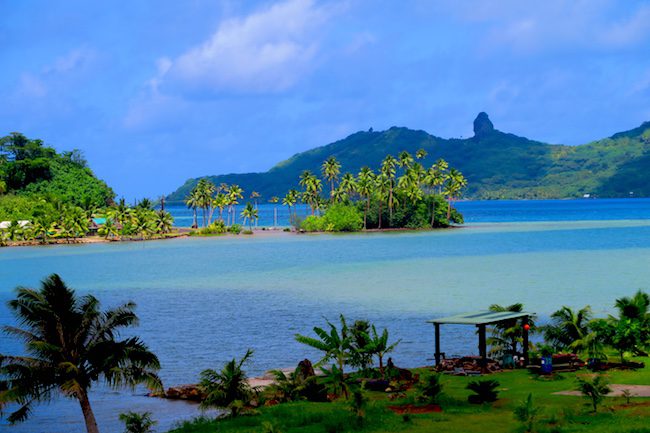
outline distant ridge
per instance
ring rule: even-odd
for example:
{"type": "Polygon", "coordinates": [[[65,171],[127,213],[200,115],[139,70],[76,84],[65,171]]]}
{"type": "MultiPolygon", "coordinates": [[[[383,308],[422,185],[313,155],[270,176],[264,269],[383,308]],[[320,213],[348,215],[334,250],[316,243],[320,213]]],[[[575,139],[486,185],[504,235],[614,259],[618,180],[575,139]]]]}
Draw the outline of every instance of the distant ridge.
{"type": "MultiPolygon", "coordinates": [[[[254,190],[262,194],[263,201],[274,195],[282,197],[289,188],[297,187],[299,173],[307,169],[319,174],[322,162],[330,156],[335,156],[342,164],[342,172],[357,173],[363,165],[376,169],[387,154],[397,155],[402,149],[414,153],[422,147],[429,155],[421,162],[428,167],[439,158],[444,158],[453,166],[462,171],[470,183],[464,197],[479,199],[510,199],[575,198],[588,194],[592,197],[650,197],[650,121],[636,128],[615,134],[608,138],[577,146],[552,145],[496,130],[486,113],[480,112],[474,121],[474,136],[466,139],[444,139],[420,130],[414,130],[403,127],[393,127],[384,131],[360,131],[336,142],[297,154],[277,164],[267,172],[205,176],[216,183],[237,183],[248,193],[254,190]]],[[[169,201],[183,200],[200,178],[192,178],[167,197],[169,201]]]]}

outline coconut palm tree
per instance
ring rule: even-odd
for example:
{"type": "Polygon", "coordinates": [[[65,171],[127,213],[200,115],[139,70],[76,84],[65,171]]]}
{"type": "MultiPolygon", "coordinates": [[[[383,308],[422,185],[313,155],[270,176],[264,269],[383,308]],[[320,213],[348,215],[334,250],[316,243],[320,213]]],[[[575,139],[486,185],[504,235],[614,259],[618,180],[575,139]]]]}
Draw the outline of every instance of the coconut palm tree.
{"type": "Polygon", "coordinates": [[[56,224],[52,221],[48,221],[43,218],[39,218],[41,219],[37,219],[33,222],[31,231],[35,238],[40,240],[42,244],[46,244],[52,233],[54,233],[56,229],[56,224]]]}
{"type": "Polygon", "coordinates": [[[298,191],[294,189],[291,189],[285,196],[282,200],[282,204],[288,207],[289,213],[289,219],[291,223],[292,217],[292,207],[296,205],[298,195],[298,191]]]}
{"type": "Polygon", "coordinates": [[[157,422],[152,419],[152,412],[146,412],[140,413],[129,411],[130,412],[123,413],[119,415],[119,420],[125,424],[125,428],[124,433],[154,433],[153,427],[157,422]]]}
{"type": "Polygon", "coordinates": [[[201,372],[201,379],[200,386],[206,394],[205,398],[201,403],[201,408],[220,407],[230,408],[232,418],[237,416],[243,406],[249,402],[254,394],[255,390],[251,388],[247,380],[247,376],[242,367],[250,358],[254,353],[249,349],[241,360],[238,361],[234,358],[225,365],[221,371],[208,369],[201,372]]]}
{"type": "Polygon", "coordinates": [[[394,203],[393,193],[394,193],[397,160],[391,155],[386,156],[381,165],[381,173],[388,177],[390,182],[388,199],[389,217],[392,224],[392,218],[394,203]]]}
{"type": "Polygon", "coordinates": [[[421,148],[416,151],[416,159],[420,160],[426,157],[428,153],[426,150],[421,148]]]}
{"type": "Polygon", "coordinates": [[[577,311],[575,311],[568,307],[564,306],[559,310],[554,312],[551,316],[551,322],[542,328],[545,341],[552,345],[555,350],[573,350],[579,353],[587,349],[587,337],[590,332],[589,327],[589,323],[591,319],[591,308],[587,306],[577,311]]]}
{"type": "Polygon", "coordinates": [[[308,170],[304,170],[300,176],[300,184],[305,190],[302,195],[303,202],[309,205],[311,209],[311,214],[314,215],[317,208],[319,208],[319,199],[322,188],[322,181],[319,179],[308,170]]]}
{"type": "Polygon", "coordinates": [[[193,211],[193,221],[192,228],[198,228],[198,219],[197,210],[201,202],[200,194],[196,188],[194,188],[187,197],[185,201],[187,207],[193,211]]]}
{"type": "Polygon", "coordinates": [[[213,209],[219,209],[219,220],[223,222],[224,221],[223,216],[223,210],[228,206],[229,200],[227,195],[222,192],[220,192],[214,197],[212,205],[213,209]]]}
{"type": "Polygon", "coordinates": [[[378,202],[378,228],[381,229],[382,221],[382,214],[384,201],[388,199],[391,187],[391,180],[385,173],[381,172],[375,179],[375,191],[378,202]]]}
{"type": "Polygon", "coordinates": [[[117,237],[119,235],[119,231],[117,226],[112,218],[107,217],[104,224],[98,228],[98,234],[106,239],[113,238],[117,237]]]}
{"type": "Polygon", "coordinates": [[[170,213],[165,211],[161,209],[155,213],[153,220],[156,232],[161,234],[165,234],[171,232],[173,224],[173,218],[170,213]]]}
{"type": "Polygon", "coordinates": [[[236,223],[235,222],[236,214],[236,205],[239,204],[239,199],[243,198],[243,189],[239,185],[233,184],[228,188],[229,204],[228,202],[229,210],[230,214],[231,212],[232,218],[232,224],[236,223]]]}
{"type": "Polygon", "coordinates": [[[405,151],[402,151],[398,156],[398,164],[401,168],[406,169],[407,169],[413,164],[414,160],[412,156],[409,152],[405,151]]]}
{"type": "MultiPolygon", "coordinates": [[[[253,191],[250,196],[250,199],[252,199],[254,203],[255,210],[258,210],[258,200],[261,196],[258,192],[254,191],[253,191]]],[[[257,227],[257,219],[255,222],[255,226],[257,227]]]]}
{"type": "Polygon", "coordinates": [[[448,221],[451,215],[452,201],[460,196],[462,189],[468,184],[461,172],[453,168],[452,167],[449,171],[446,182],[444,192],[447,197],[448,201],[447,217],[448,221]]]}
{"type": "Polygon", "coordinates": [[[274,206],[273,211],[274,209],[274,220],[273,227],[276,227],[277,225],[277,204],[280,200],[279,197],[275,196],[273,196],[269,199],[269,203],[272,203],[274,206]]]}
{"type": "MultiPolygon", "coordinates": [[[[523,327],[518,323],[518,319],[511,319],[500,322],[493,325],[490,330],[492,335],[488,338],[487,343],[492,346],[491,353],[517,353],[518,345],[523,343],[523,327]]],[[[495,312],[523,312],[523,304],[518,303],[507,306],[503,306],[496,304],[490,305],[489,310],[495,312]]],[[[533,332],[534,328],[534,322],[529,318],[529,323],[530,328],[529,332],[533,332]]]]}
{"type": "Polygon", "coordinates": [[[26,356],[0,356],[0,408],[10,403],[19,405],[17,409],[9,415],[8,420],[13,423],[28,419],[34,403],[48,400],[57,392],[77,400],[81,408],[88,433],[99,432],[88,394],[93,384],[102,380],[112,387],[134,386],[143,382],[153,389],[162,390],[162,384],[156,373],[160,368],[158,359],[138,337],[119,339],[120,330],[137,325],[138,319],[134,312],[135,304],[127,303],[111,310],[101,311],[99,301],[91,295],[78,297],[73,289],[69,288],[58,275],[53,274],[41,282],[40,289],[17,287],[17,297],[7,304],[22,327],[5,326],[3,331],[24,341],[26,356]]]}
{"type": "Polygon", "coordinates": [[[258,210],[249,202],[248,201],[244,209],[241,213],[241,217],[242,217],[245,225],[247,220],[249,224],[249,230],[252,230],[252,222],[253,220],[257,220],[258,216],[258,210]]]}
{"type": "Polygon", "coordinates": [[[375,174],[370,168],[366,167],[362,167],[361,171],[359,172],[358,177],[356,189],[359,194],[366,199],[366,205],[364,209],[364,229],[367,229],[367,214],[369,210],[370,204],[370,197],[374,191],[375,185],[375,174]]]}
{"type": "Polygon", "coordinates": [[[330,184],[331,189],[330,192],[330,198],[332,198],[334,194],[335,186],[335,181],[337,180],[340,173],[341,165],[338,161],[334,156],[330,156],[322,165],[321,169],[324,177],[330,184]]]}

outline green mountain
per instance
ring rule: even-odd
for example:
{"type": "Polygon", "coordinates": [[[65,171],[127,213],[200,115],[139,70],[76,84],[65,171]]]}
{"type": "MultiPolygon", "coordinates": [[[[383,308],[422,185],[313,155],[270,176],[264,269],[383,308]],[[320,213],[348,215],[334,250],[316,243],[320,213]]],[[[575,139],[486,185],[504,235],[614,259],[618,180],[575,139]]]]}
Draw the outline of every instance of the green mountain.
{"type": "Polygon", "coordinates": [[[68,152],[57,153],[53,148],[47,146],[40,140],[32,140],[19,133],[14,133],[0,138],[0,220],[20,218],[28,219],[37,213],[48,213],[58,203],[79,206],[85,209],[104,206],[113,202],[116,193],[104,182],[96,177],[79,151],[75,150],[68,152]]]}
{"type": "MultiPolygon", "coordinates": [[[[446,139],[431,135],[424,131],[398,127],[379,132],[371,130],[355,133],[342,140],[295,155],[263,173],[230,174],[207,177],[215,183],[239,184],[246,192],[259,191],[265,200],[274,195],[282,197],[288,189],[297,187],[299,174],[306,169],[320,174],[320,166],[327,157],[334,156],[342,163],[342,172],[348,171],[355,174],[365,165],[377,170],[384,156],[406,150],[413,154],[419,149],[424,149],[429,153],[422,163],[428,167],[439,158],[445,158],[450,165],[460,170],[468,180],[468,187],[464,197],[489,199],[546,198],[568,198],[581,197],[585,194],[600,197],[650,197],[650,121],[630,131],[618,133],[608,138],[577,146],[553,145],[502,132],[495,128],[486,113],[480,113],[474,121],[474,136],[467,139],[446,139]]],[[[167,198],[171,201],[183,200],[197,182],[197,178],[188,180],[167,198]]]]}

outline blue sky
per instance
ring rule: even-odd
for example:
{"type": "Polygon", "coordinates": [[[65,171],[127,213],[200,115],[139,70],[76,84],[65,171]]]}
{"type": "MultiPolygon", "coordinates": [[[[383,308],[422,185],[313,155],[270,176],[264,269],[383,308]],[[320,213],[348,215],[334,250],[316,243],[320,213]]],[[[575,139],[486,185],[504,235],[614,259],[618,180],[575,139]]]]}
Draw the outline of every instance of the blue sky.
{"type": "Polygon", "coordinates": [[[203,0],[68,1],[0,0],[0,135],[18,130],[33,138],[40,138],[59,149],[81,148],[97,174],[128,199],[169,193],[189,177],[232,172],[263,171],[292,154],[337,140],[359,130],[406,126],[444,137],[472,136],[472,121],[479,111],[487,111],[498,129],[553,143],[579,144],[634,127],[650,118],[650,3],[633,1],[581,0],[515,1],[334,0],[238,1],[203,0]]]}

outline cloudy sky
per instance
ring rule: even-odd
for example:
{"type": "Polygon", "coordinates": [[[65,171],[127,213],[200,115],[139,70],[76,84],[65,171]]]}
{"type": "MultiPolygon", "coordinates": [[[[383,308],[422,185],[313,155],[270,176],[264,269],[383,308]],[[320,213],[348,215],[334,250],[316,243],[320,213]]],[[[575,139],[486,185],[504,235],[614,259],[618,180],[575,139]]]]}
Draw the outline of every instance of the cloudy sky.
{"type": "Polygon", "coordinates": [[[554,143],[579,144],[639,125],[650,118],[650,3],[637,1],[579,0],[524,1],[334,0],[238,1],[234,0],[68,1],[0,0],[0,135],[18,130],[33,138],[40,138],[59,149],[81,148],[97,174],[128,199],[169,193],[189,177],[230,172],[263,171],[297,152],[328,143],[359,130],[407,126],[445,137],[471,136],[472,121],[479,111],[487,111],[498,129],[554,143]]]}

